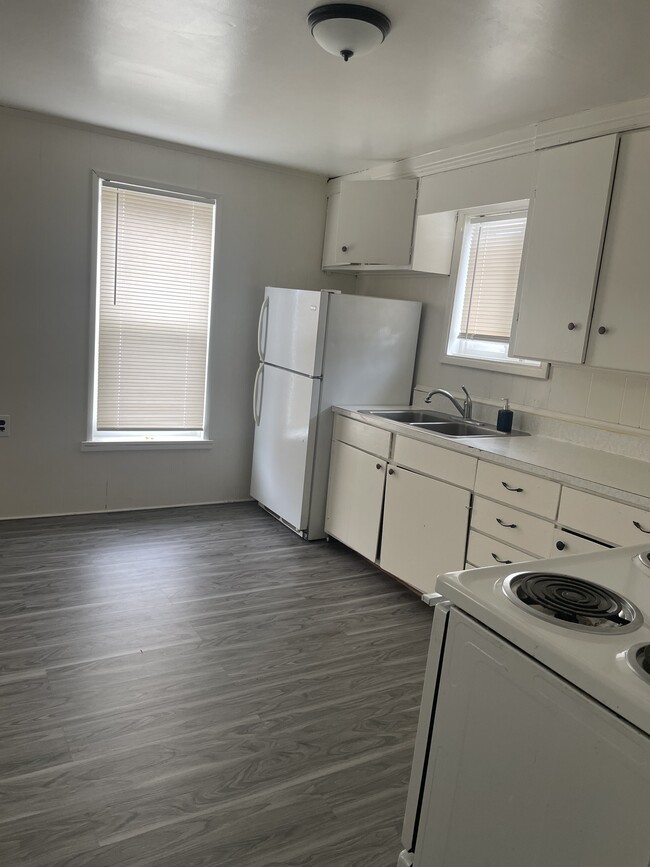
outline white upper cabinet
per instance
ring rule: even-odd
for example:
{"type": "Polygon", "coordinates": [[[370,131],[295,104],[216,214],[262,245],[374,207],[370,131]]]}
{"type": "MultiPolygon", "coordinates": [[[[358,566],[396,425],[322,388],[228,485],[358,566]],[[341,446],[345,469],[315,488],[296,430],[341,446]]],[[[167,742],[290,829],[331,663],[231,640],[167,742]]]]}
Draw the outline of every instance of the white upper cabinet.
{"type": "Polygon", "coordinates": [[[617,135],[609,135],[546,150],[540,153],[534,194],[531,202],[509,354],[516,357],[581,364],[584,358],[609,206],[619,140],[617,135]]]}
{"type": "Polygon", "coordinates": [[[620,370],[650,373],[650,344],[648,332],[650,321],[650,274],[646,257],[650,226],[650,129],[627,134],[622,137],[615,183],[590,336],[587,361],[590,365],[620,370]]]}
{"type": "Polygon", "coordinates": [[[340,181],[340,190],[329,194],[322,267],[328,270],[358,271],[365,270],[416,270],[449,274],[456,213],[436,214],[415,218],[418,181],[413,179],[387,181],[340,181]]]}

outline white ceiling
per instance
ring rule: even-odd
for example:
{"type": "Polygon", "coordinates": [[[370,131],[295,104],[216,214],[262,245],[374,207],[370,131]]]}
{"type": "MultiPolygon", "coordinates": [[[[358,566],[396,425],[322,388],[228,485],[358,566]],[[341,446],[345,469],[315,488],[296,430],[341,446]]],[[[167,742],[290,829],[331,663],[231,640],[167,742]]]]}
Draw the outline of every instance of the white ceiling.
{"type": "Polygon", "coordinates": [[[0,0],[0,103],[246,157],[338,175],[394,159],[424,153],[446,145],[584,109],[650,94],[650,3],[646,0],[381,0],[374,5],[393,19],[393,32],[376,52],[346,63],[318,48],[305,24],[308,11],[319,2],[306,0],[0,0]]]}

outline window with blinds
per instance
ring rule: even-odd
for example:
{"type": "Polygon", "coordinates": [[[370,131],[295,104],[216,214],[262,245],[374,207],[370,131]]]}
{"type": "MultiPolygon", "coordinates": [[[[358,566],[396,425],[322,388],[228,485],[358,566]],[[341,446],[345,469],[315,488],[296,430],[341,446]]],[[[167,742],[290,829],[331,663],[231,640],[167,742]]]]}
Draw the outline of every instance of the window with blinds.
{"type": "Polygon", "coordinates": [[[468,226],[467,251],[462,310],[458,337],[470,340],[509,341],[526,227],[526,213],[515,215],[480,216],[471,219],[468,226]]]}
{"type": "Polygon", "coordinates": [[[530,376],[547,376],[548,365],[539,362],[509,357],[509,347],[527,220],[527,201],[492,206],[488,209],[470,209],[459,213],[456,251],[450,280],[455,289],[448,339],[444,361],[495,370],[507,368],[512,372],[530,376]]]}
{"type": "Polygon", "coordinates": [[[116,436],[152,439],[181,435],[203,438],[214,241],[215,202],[207,199],[101,180],[99,197],[95,387],[93,439],[116,436]]]}

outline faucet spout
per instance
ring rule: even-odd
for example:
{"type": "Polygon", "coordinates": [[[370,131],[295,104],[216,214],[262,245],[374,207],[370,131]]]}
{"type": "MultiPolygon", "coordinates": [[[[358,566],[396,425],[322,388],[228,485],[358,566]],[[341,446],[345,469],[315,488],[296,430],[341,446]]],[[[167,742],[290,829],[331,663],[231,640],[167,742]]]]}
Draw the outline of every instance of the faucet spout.
{"type": "Polygon", "coordinates": [[[462,385],[462,390],[465,395],[465,399],[462,405],[449,391],[442,389],[435,389],[427,394],[425,398],[425,403],[429,404],[434,396],[438,394],[443,396],[450,400],[459,413],[465,420],[472,420],[472,413],[473,405],[468,390],[462,385]]]}

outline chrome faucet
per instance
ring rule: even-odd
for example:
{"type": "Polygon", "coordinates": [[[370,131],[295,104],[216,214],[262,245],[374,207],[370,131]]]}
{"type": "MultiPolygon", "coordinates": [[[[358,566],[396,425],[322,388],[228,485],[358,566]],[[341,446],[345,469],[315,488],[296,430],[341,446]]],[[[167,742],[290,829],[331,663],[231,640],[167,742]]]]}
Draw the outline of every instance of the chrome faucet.
{"type": "Polygon", "coordinates": [[[435,389],[428,394],[425,398],[425,403],[429,404],[433,396],[437,394],[443,395],[451,401],[462,417],[466,420],[471,420],[473,404],[468,391],[465,386],[461,387],[465,395],[465,399],[462,405],[460,403],[450,392],[443,389],[435,389]]]}

